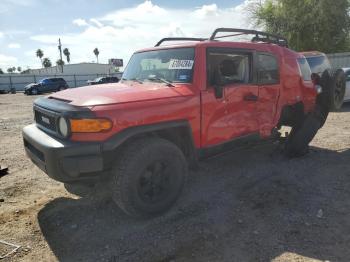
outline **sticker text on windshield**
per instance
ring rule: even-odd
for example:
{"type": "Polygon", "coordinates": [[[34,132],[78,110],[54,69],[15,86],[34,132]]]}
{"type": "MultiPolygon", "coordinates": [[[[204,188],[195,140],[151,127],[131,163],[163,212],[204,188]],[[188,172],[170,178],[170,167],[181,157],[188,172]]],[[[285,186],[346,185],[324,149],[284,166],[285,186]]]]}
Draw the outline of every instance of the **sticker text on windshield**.
{"type": "Polygon", "coordinates": [[[167,68],[171,70],[182,69],[192,69],[194,62],[193,60],[185,60],[171,59],[169,64],[169,68],[167,68]]]}

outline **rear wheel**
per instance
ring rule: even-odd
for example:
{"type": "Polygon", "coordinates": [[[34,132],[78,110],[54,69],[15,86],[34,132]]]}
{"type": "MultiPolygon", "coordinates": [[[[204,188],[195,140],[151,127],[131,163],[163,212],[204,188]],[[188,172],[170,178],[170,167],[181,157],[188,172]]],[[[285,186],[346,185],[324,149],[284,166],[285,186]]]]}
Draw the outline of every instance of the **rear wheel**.
{"type": "Polygon", "coordinates": [[[137,217],[151,217],[166,211],[174,204],[181,192],[185,182],[187,174],[187,164],[184,156],[181,150],[174,144],[166,140],[158,138],[145,138],[133,141],[121,154],[121,156],[117,162],[114,171],[114,176],[112,188],[112,196],[117,205],[128,214],[137,217]]]}
{"type": "Polygon", "coordinates": [[[309,144],[315,136],[321,126],[321,122],[318,116],[314,114],[307,115],[300,127],[293,127],[291,132],[287,139],[285,146],[285,151],[287,156],[292,158],[295,157],[300,157],[308,153],[309,148],[309,144]]]}

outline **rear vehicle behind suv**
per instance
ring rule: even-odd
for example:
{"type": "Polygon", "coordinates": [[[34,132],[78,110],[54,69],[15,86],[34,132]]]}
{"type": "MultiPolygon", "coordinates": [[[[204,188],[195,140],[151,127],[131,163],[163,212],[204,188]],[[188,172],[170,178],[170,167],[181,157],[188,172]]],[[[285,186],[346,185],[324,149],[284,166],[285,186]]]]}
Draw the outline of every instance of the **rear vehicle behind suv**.
{"type": "Polygon", "coordinates": [[[185,183],[188,169],[197,167],[199,161],[239,146],[266,139],[283,141],[286,155],[292,157],[302,156],[307,153],[309,143],[326,120],[329,111],[320,87],[329,81],[327,77],[311,79],[311,70],[304,56],[288,48],[287,41],[281,37],[258,31],[226,28],[218,28],[209,39],[195,38],[163,38],[155,47],[138,51],[131,58],[119,83],[71,89],[53,94],[45,98],[39,98],[34,103],[35,123],[24,128],[23,135],[26,153],[34,163],[51,177],[70,186],[81,184],[95,185],[101,183],[105,186],[101,189],[110,193],[116,204],[130,215],[147,217],[156,215],[170,208],[177,199],[185,183]],[[250,42],[217,41],[233,35],[254,35],[250,42]],[[287,138],[281,136],[280,128],[290,125],[291,131],[287,138]],[[189,41],[181,44],[166,46],[161,44],[167,41],[189,41]]]}
{"type": "Polygon", "coordinates": [[[324,73],[329,75],[331,79],[330,83],[324,91],[328,93],[330,104],[330,109],[334,111],[338,111],[342,106],[346,90],[346,76],[343,69],[333,69],[326,55],[326,54],[319,52],[313,51],[311,52],[304,52],[302,53],[306,58],[310,66],[312,73],[316,73],[321,77],[324,73]]]}
{"type": "Polygon", "coordinates": [[[33,83],[26,86],[24,90],[24,93],[28,95],[35,95],[43,93],[53,92],[65,90],[65,89],[69,88],[67,83],[66,82],[63,78],[44,78],[37,83],[33,83]]]}
{"type": "Polygon", "coordinates": [[[117,77],[108,76],[104,77],[100,77],[93,80],[89,80],[86,82],[90,85],[104,84],[111,83],[115,83],[119,82],[120,79],[117,77]]]}

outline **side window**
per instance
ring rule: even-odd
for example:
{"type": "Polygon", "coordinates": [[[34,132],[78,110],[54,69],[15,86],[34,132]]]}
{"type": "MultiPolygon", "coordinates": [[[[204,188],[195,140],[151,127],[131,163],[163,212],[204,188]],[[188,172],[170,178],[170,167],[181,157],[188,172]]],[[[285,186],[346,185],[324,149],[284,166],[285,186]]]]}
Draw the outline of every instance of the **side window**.
{"type": "Polygon", "coordinates": [[[279,78],[279,68],[277,59],[275,56],[267,54],[258,54],[258,83],[261,84],[278,84],[280,79],[279,78]]]}
{"type": "Polygon", "coordinates": [[[304,58],[300,58],[296,61],[298,61],[298,63],[301,75],[304,81],[311,81],[311,70],[309,65],[306,59],[304,58]]]}
{"type": "Polygon", "coordinates": [[[246,84],[250,83],[252,78],[251,69],[252,61],[252,57],[250,53],[239,52],[232,50],[232,51],[225,49],[221,50],[217,48],[208,51],[207,58],[207,74],[208,84],[211,85],[215,84],[215,78],[219,76],[225,83],[230,84],[246,84]]]}

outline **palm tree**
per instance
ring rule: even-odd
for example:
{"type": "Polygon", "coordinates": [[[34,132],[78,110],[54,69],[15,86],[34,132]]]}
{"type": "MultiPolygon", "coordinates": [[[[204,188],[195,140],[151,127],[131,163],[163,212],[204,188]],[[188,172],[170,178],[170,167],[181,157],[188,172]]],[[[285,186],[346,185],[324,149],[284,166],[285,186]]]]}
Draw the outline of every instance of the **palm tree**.
{"type": "Polygon", "coordinates": [[[22,68],[19,66],[18,65],[17,70],[19,73],[22,71],[22,68]]]}
{"type": "Polygon", "coordinates": [[[43,66],[46,68],[48,68],[52,66],[52,64],[49,58],[44,58],[43,61],[43,66]]]}
{"type": "Polygon", "coordinates": [[[43,67],[43,62],[42,58],[44,55],[43,51],[40,49],[39,48],[36,52],[36,56],[39,57],[40,60],[43,67]]]}
{"type": "Polygon", "coordinates": [[[0,68],[0,74],[4,74],[3,70],[0,68]]]}
{"type": "Polygon", "coordinates": [[[62,66],[66,63],[61,59],[58,59],[56,62],[57,66],[62,66]]]}
{"type": "Polygon", "coordinates": [[[12,67],[12,72],[15,72],[16,71],[16,67],[12,67]]]}
{"type": "Polygon", "coordinates": [[[8,68],[7,71],[8,73],[12,73],[13,71],[12,67],[10,68],[8,68]]]}
{"type": "Polygon", "coordinates": [[[98,62],[99,51],[98,48],[95,48],[93,51],[93,52],[95,55],[97,59],[97,64],[98,62]]]}
{"type": "Polygon", "coordinates": [[[65,48],[63,51],[63,53],[66,57],[67,62],[70,63],[70,53],[68,48],[65,48]]]}

